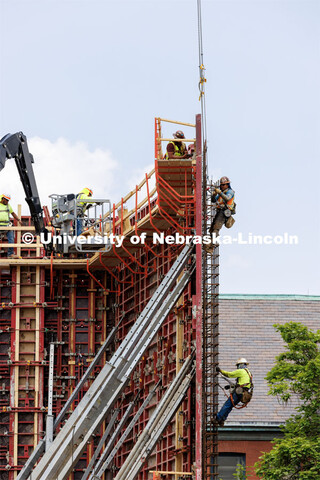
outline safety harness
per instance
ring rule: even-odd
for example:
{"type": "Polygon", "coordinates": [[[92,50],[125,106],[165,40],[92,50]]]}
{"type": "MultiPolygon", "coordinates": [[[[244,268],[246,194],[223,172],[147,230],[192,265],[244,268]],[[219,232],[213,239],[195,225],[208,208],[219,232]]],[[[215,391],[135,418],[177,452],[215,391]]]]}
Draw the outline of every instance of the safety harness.
{"type": "MultiPolygon", "coordinates": [[[[230,382],[226,377],[222,377],[225,378],[228,382],[228,383],[234,387],[234,389],[230,394],[230,399],[234,408],[239,409],[245,408],[248,404],[252,398],[254,385],[253,384],[253,378],[251,373],[247,368],[243,369],[246,371],[249,376],[250,380],[250,382],[242,385],[241,386],[236,383],[235,385],[230,382]],[[243,405],[239,406],[235,405],[232,395],[232,394],[235,391],[238,395],[242,395],[241,402],[243,405]],[[245,387],[249,385],[251,386],[249,387],[245,387]]],[[[223,390],[226,397],[229,398],[229,397],[226,393],[224,388],[222,386],[223,390]]]]}

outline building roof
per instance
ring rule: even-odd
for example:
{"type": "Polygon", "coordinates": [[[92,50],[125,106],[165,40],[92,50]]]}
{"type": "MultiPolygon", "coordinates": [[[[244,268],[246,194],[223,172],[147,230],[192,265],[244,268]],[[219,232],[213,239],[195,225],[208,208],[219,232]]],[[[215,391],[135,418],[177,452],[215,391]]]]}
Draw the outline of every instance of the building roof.
{"type": "MultiPolygon", "coordinates": [[[[275,357],[285,349],[284,344],[280,335],[273,326],[275,323],[300,322],[315,331],[320,328],[320,296],[290,295],[220,295],[220,303],[219,314],[220,318],[219,335],[220,350],[219,361],[220,367],[226,370],[235,370],[235,361],[240,357],[246,357],[250,363],[249,368],[253,375],[254,387],[254,396],[248,407],[237,411],[232,411],[225,426],[236,424],[249,425],[283,423],[294,411],[295,404],[293,401],[287,405],[282,404],[274,397],[268,395],[268,387],[265,376],[275,363],[275,357]]],[[[220,407],[225,399],[222,391],[220,390],[219,403],[220,407]]],[[[223,380],[222,385],[227,384],[223,380]]]]}

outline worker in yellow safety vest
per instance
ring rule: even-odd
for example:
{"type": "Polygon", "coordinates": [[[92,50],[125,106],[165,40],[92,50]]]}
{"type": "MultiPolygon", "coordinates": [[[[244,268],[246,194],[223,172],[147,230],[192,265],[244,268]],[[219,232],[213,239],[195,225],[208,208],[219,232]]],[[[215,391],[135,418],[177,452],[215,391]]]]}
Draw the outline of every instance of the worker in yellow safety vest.
{"type": "MultiPolygon", "coordinates": [[[[190,158],[191,154],[188,154],[185,143],[181,141],[177,141],[173,140],[173,141],[169,142],[167,146],[167,151],[165,157],[165,159],[179,159],[190,158]]],[[[174,133],[173,134],[174,139],[183,139],[185,138],[184,133],[180,130],[179,130],[174,133]]]]}
{"type": "Polygon", "coordinates": [[[77,202],[77,207],[76,211],[77,215],[76,228],[76,235],[80,235],[83,231],[83,218],[88,205],[88,202],[80,201],[83,200],[87,200],[91,198],[93,194],[92,190],[86,187],[81,190],[76,196],[77,202]]]}
{"type": "Polygon", "coordinates": [[[253,385],[252,376],[250,372],[247,368],[249,364],[246,358],[242,357],[238,359],[236,364],[237,370],[229,372],[216,367],[216,371],[220,373],[225,377],[232,378],[236,378],[236,384],[231,386],[231,391],[230,396],[224,404],[216,416],[215,421],[219,426],[223,426],[226,419],[231,411],[237,404],[241,402],[244,404],[248,404],[252,397],[253,385]]]}
{"type": "MultiPolygon", "coordinates": [[[[10,215],[21,225],[21,221],[18,216],[14,213],[12,208],[10,204],[9,205],[9,200],[11,200],[11,196],[7,194],[2,194],[0,197],[0,232],[1,230],[1,226],[6,227],[10,226],[11,222],[10,221],[10,215]]],[[[8,240],[8,244],[14,243],[14,230],[7,230],[3,231],[6,235],[8,240]]],[[[8,258],[20,258],[16,255],[14,255],[14,248],[10,247],[7,254],[8,258]]]]}

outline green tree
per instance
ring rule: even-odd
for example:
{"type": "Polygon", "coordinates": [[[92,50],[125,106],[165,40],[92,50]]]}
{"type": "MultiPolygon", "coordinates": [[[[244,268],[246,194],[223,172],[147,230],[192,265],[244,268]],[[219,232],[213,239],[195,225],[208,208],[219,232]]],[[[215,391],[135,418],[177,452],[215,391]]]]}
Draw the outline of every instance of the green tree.
{"type": "Polygon", "coordinates": [[[257,475],[264,480],[320,480],[320,474],[320,342],[320,331],[314,332],[310,330],[304,325],[299,323],[290,322],[283,325],[275,324],[275,328],[279,331],[286,345],[286,351],[276,357],[276,364],[266,376],[270,389],[268,394],[276,396],[286,403],[291,398],[298,398],[299,406],[295,408],[297,413],[289,418],[282,428],[284,438],[274,440],[274,445],[271,451],[263,455],[255,466],[257,475]]]}

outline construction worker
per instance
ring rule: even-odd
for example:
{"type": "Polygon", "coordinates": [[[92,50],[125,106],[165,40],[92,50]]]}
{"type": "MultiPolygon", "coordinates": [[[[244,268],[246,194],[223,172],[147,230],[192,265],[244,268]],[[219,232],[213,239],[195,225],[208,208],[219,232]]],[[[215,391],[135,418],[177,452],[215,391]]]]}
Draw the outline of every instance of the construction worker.
{"type": "Polygon", "coordinates": [[[188,149],[187,150],[190,157],[190,158],[194,156],[195,152],[195,145],[196,144],[192,143],[188,145],[188,149]]]}
{"type": "MultiPolygon", "coordinates": [[[[187,151],[185,143],[181,141],[176,141],[172,140],[174,141],[169,142],[167,146],[167,151],[165,157],[165,159],[177,159],[190,158],[190,156],[187,151]]],[[[185,138],[184,133],[180,130],[179,130],[174,133],[173,134],[174,139],[183,139],[185,138]]]]}
{"type": "Polygon", "coordinates": [[[237,370],[231,372],[222,370],[217,366],[216,371],[220,373],[224,376],[230,378],[236,378],[237,380],[235,385],[231,389],[230,397],[228,399],[224,404],[216,416],[216,422],[219,426],[223,426],[226,419],[233,408],[235,406],[240,402],[247,403],[249,402],[252,396],[252,391],[253,385],[252,380],[252,376],[250,372],[247,368],[249,364],[247,360],[243,357],[238,359],[236,364],[237,370]]]}
{"type": "MultiPolygon", "coordinates": [[[[236,205],[234,201],[235,192],[231,188],[229,177],[223,176],[220,180],[219,184],[221,188],[215,187],[213,193],[211,200],[215,203],[216,213],[214,217],[210,228],[209,233],[218,236],[221,228],[224,224],[228,228],[232,227],[235,221],[232,214],[235,214],[235,207],[236,205]]],[[[205,246],[205,248],[208,253],[212,253],[213,249],[213,245],[211,241],[211,243],[205,246]]]]}
{"type": "MultiPolygon", "coordinates": [[[[21,221],[18,216],[14,213],[12,208],[9,202],[11,200],[11,196],[7,194],[2,194],[0,198],[0,231],[2,226],[9,227],[11,223],[10,218],[10,214],[21,226],[21,221]]],[[[7,235],[8,244],[14,243],[14,231],[10,230],[2,231],[7,235]]],[[[16,255],[14,255],[14,248],[10,247],[7,254],[8,258],[20,258],[16,255]]]]}
{"type": "Polygon", "coordinates": [[[78,199],[77,207],[77,211],[76,209],[77,215],[76,230],[76,234],[80,236],[83,231],[83,218],[88,205],[88,202],[82,202],[78,200],[82,200],[87,200],[91,198],[93,194],[92,190],[88,188],[83,188],[80,193],[79,192],[76,196],[77,201],[78,199]]]}

